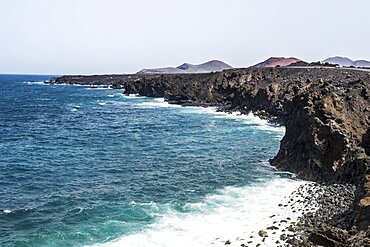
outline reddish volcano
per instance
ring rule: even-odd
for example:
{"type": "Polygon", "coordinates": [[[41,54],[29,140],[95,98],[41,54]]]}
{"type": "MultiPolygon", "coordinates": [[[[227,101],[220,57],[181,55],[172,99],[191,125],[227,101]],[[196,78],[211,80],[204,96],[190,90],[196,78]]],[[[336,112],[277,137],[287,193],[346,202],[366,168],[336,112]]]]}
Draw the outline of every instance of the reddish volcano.
{"type": "Polygon", "coordinates": [[[270,67],[283,66],[287,66],[291,64],[302,60],[292,57],[288,58],[282,57],[271,57],[265,61],[257,64],[251,67],[270,67]]]}

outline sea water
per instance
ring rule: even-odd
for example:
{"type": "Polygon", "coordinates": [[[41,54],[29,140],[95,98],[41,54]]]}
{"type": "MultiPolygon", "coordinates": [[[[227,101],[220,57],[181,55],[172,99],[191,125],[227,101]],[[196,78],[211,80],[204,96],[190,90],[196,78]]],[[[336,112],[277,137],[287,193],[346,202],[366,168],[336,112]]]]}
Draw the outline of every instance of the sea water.
{"type": "Polygon", "coordinates": [[[68,85],[47,85],[42,83],[51,76],[11,75],[0,75],[0,246],[210,246],[223,246],[228,239],[232,246],[240,246],[240,242],[266,225],[271,214],[284,214],[277,204],[301,183],[288,174],[279,172],[272,168],[266,161],[277,153],[279,141],[284,136],[284,128],[272,126],[252,115],[229,114],[218,112],[214,108],[184,107],[169,104],[162,100],[131,95],[125,97],[122,90],[68,85]]]}

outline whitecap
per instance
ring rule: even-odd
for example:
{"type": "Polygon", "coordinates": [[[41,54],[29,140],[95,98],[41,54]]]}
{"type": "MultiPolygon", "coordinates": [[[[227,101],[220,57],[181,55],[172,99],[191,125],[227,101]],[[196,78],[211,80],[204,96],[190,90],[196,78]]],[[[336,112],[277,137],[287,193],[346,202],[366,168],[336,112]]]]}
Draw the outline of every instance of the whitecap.
{"type": "Polygon", "coordinates": [[[12,212],[12,211],[8,209],[6,209],[2,211],[6,214],[8,214],[12,212]]]}
{"type": "MultiPolygon", "coordinates": [[[[229,113],[227,112],[218,111],[216,107],[212,107],[190,106],[182,107],[181,105],[171,104],[167,103],[164,98],[154,98],[153,100],[149,101],[142,102],[134,104],[134,106],[141,107],[151,108],[160,107],[169,108],[167,107],[181,108],[185,111],[190,113],[207,114],[212,115],[216,118],[233,119],[241,122],[248,125],[252,128],[258,129],[266,131],[277,132],[281,134],[279,137],[281,139],[286,132],[285,126],[280,126],[269,123],[268,120],[262,119],[252,113],[247,114],[243,114],[237,111],[229,113]]],[[[128,96],[123,96],[126,98],[144,98],[148,99],[149,98],[136,95],[130,95],[128,96]]]]}
{"type": "Polygon", "coordinates": [[[135,104],[135,106],[142,107],[151,108],[158,107],[162,107],[166,108],[173,107],[177,108],[181,107],[181,105],[171,104],[167,103],[164,98],[156,98],[151,101],[143,102],[135,104]]]}
{"type": "Polygon", "coordinates": [[[126,95],[122,93],[121,95],[120,93],[120,96],[126,99],[141,99],[139,98],[144,99],[151,99],[145,96],[142,96],[138,94],[132,94],[126,95]]]}
{"type": "Polygon", "coordinates": [[[27,81],[26,83],[30,85],[45,85],[47,84],[43,81],[27,81]]]}
{"type": "Polygon", "coordinates": [[[90,87],[86,89],[93,90],[111,90],[112,88],[111,87],[101,86],[93,86],[95,87],[90,87]]]}
{"type": "Polygon", "coordinates": [[[274,125],[268,122],[268,120],[262,119],[252,113],[246,114],[241,114],[243,113],[237,111],[229,113],[227,112],[218,111],[216,107],[184,107],[184,109],[186,109],[190,110],[190,112],[194,113],[207,114],[212,115],[216,118],[227,119],[231,119],[239,121],[244,124],[250,125],[250,127],[257,129],[268,131],[279,132],[283,135],[285,134],[285,128],[284,126],[280,126],[274,125]]]}

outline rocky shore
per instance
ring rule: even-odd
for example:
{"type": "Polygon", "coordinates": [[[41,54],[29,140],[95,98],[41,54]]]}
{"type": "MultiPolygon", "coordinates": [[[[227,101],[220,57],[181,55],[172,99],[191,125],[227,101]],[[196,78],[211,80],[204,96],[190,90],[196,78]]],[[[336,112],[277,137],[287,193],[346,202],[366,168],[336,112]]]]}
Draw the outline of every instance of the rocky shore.
{"type": "MultiPolygon", "coordinates": [[[[337,216],[342,215],[347,218],[355,196],[355,186],[351,184],[329,184],[307,183],[302,185],[290,195],[285,198],[280,204],[271,206],[277,206],[283,209],[282,213],[277,213],[270,216],[266,223],[268,226],[253,233],[249,236],[245,236],[241,237],[236,246],[273,246],[281,247],[292,246],[366,246],[370,243],[364,237],[356,235],[356,231],[352,231],[338,230],[350,227],[347,221],[337,216]],[[284,212],[290,211],[288,218],[284,212]],[[339,227],[335,231],[333,226],[339,227]],[[331,238],[326,237],[330,234],[331,238]]],[[[229,240],[224,243],[230,245],[234,242],[229,240]]]]}
{"type": "Polygon", "coordinates": [[[297,222],[290,222],[287,230],[295,233],[286,234],[282,236],[282,239],[286,239],[285,243],[289,246],[366,246],[367,240],[362,237],[358,237],[356,231],[348,231],[343,229],[351,229],[350,219],[351,209],[355,196],[355,186],[351,184],[319,184],[313,183],[302,186],[290,196],[290,200],[288,204],[292,209],[302,212],[302,215],[297,222]]]}
{"type": "MultiPolygon", "coordinates": [[[[168,75],[142,75],[68,76],[52,79],[49,83],[68,83],[90,85],[102,84],[125,89],[125,94],[137,94],[150,97],[163,97],[170,103],[185,105],[216,106],[223,111],[239,111],[243,113],[252,112],[260,117],[286,126],[286,133],[281,143],[279,152],[269,163],[281,170],[294,172],[301,178],[317,182],[296,192],[295,198],[305,197],[303,207],[291,210],[304,210],[302,219],[288,226],[292,231],[277,242],[283,246],[369,246],[370,232],[370,77],[369,71],[364,71],[334,68],[282,68],[262,68],[234,69],[221,72],[206,74],[168,75]]],[[[268,234],[269,229],[262,230],[261,235],[268,234]]]]}

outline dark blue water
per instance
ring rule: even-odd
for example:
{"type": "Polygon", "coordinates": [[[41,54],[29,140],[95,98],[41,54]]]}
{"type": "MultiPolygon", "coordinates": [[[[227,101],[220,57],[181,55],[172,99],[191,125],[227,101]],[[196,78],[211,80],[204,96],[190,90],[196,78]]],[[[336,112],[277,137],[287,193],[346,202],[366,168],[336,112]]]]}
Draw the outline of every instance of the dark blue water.
{"type": "Polygon", "coordinates": [[[49,76],[0,75],[0,246],[79,246],[106,243],[123,237],[145,232],[159,224],[164,217],[184,215],[198,214],[208,209],[203,208],[198,210],[191,206],[206,202],[213,193],[220,195],[225,188],[239,188],[262,185],[271,179],[280,177],[265,161],[275,155],[283,132],[270,129],[253,118],[230,117],[214,113],[209,109],[170,107],[159,99],[155,100],[142,97],[124,97],[121,90],[107,90],[65,85],[46,85],[26,82],[48,80],[49,76]]]}

